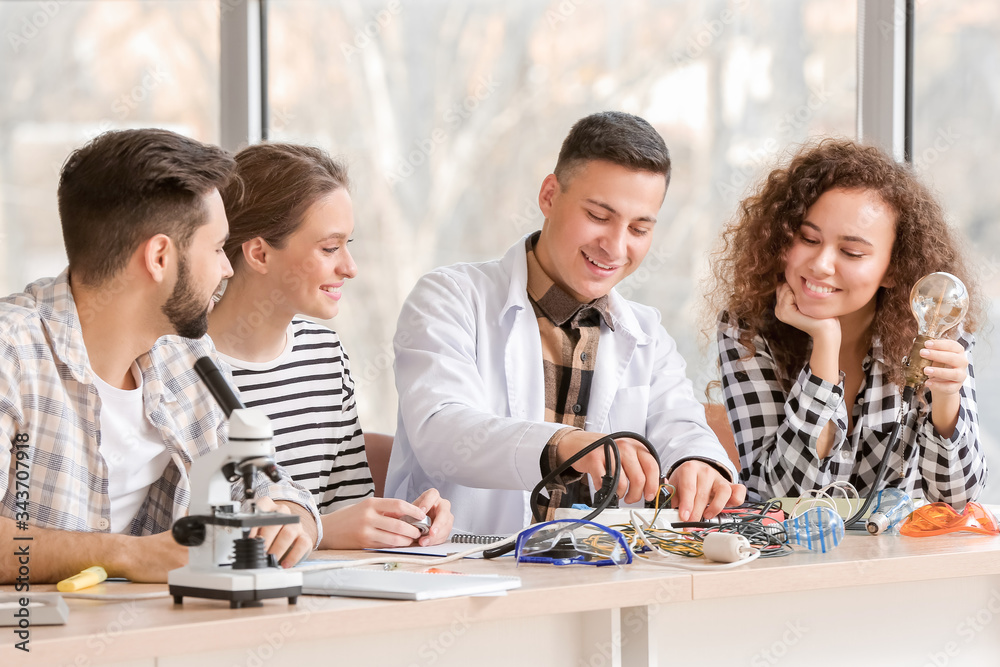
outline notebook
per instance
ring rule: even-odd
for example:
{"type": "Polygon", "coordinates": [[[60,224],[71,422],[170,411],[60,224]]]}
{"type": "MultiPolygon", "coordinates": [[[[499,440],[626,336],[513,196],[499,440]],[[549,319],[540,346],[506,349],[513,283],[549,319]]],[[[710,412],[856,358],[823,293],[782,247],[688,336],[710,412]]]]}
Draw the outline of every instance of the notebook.
{"type": "Polygon", "coordinates": [[[304,573],[302,593],[310,595],[324,595],[418,601],[460,596],[505,594],[507,590],[521,587],[521,578],[508,576],[443,574],[345,568],[334,570],[323,570],[304,573]]]}
{"type": "MultiPolygon", "coordinates": [[[[479,546],[485,549],[494,543],[503,540],[507,536],[479,535],[457,533],[452,535],[449,541],[437,545],[427,546],[414,545],[405,547],[371,549],[369,550],[406,555],[415,555],[439,557],[449,556],[453,554],[467,551],[475,547],[479,546]]],[[[465,557],[470,558],[480,559],[484,556],[481,551],[465,557]]]]}

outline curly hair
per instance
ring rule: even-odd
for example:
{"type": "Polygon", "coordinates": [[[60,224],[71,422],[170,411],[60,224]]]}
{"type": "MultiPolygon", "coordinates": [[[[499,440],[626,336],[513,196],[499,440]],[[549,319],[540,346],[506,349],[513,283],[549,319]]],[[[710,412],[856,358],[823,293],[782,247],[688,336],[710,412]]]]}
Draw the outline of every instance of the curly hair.
{"type": "Polygon", "coordinates": [[[918,331],[909,307],[910,288],[924,275],[937,271],[951,272],[965,283],[970,295],[970,309],[963,323],[965,331],[975,331],[982,320],[985,305],[955,234],[946,222],[940,205],[907,165],[898,163],[878,148],[843,139],[826,139],[802,146],[786,166],[773,169],[755,192],[740,202],[737,218],[723,230],[721,247],[712,255],[714,290],[708,295],[715,312],[724,311],[740,329],[739,342],[748,350],[747,359],[756,353],[755,336],[782,343],[771,348],[782,386],[788,390],[807,360],[811,343],[809,335],[775,318],[776,291],[784,276],[786,252],[793,243],[808,209],[826,192],[834,188],[872,190],[896,215],[894,243],[887,275],[889,287],[880,287],[876,296],[876,311],[870,333],[880,341],[886,360],[899,361],[885,370],[895,384],[902,386],[902,361],[918,331]]]}

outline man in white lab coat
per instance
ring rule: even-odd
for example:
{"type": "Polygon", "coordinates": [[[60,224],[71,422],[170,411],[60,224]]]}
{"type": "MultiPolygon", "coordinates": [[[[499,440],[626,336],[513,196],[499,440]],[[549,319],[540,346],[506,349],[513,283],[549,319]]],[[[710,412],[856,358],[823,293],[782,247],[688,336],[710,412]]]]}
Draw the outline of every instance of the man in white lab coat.
{"type": "MultiPolygon", "coordinates": [[[[645,120],[625,113],[601,112],[577,121],[564,142],[553,174],[543,180],[538,201],[545,218],[542,229],[517,242],[501,260],[439,268],[421,278],[403,306],[394,340],[396,384],[399,396],[398,426],[386,484],[386,494],[411,500],[433,486],[452,502],[456,529],[480,533],[512,534],[532,521],[529,492],[545,474],[604,434],[630,430],[646,437],[658,451],[663,473],[676,488],[681,519],[713,517],[726,505],[741,503],[746,495],[724,450],[708,426],[685,372],[685,364],[655,309],[624,300],[613,288],[639,267],[649,249],[670,176],[670,157],[662,138],[645,120]]],[[[655,459],[635,439],[617,439],[623,462],[618,494],[627,504],[654,498],[659,480],[655,459]]],[[[551,487],[552,504],[590,497],[585,475],[599,488],[606,463],[601,447],[573,465],[570,474],[551,487]]]]}

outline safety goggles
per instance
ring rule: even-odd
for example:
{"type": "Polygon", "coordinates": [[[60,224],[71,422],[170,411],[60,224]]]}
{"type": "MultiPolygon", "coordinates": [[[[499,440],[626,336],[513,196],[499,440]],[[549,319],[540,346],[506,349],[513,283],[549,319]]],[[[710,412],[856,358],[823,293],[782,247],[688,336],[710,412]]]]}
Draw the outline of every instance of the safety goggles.
{"type": "Polygon", "coordinates": [[[988,535],[996,535],[1000,534],[997,518],[988,510],[977,502],[969,502],[960,514],[951,505],[941,502],[935,502],[916,509],[904,522],[900,528],[900,535],[916,537],[934,536],[953,532],[964,531],[988,535]]]}
{"type": "Polygon", "coordinates": [[[517,563],[546,563],[560,565],[581,564],[598,566],[627,564],[632,562],[632,553],[624,537],[620,532],[590,521],[571,519],[561,519],[538,524],[520,533],[515,544],[515,555],[517,563]]]}

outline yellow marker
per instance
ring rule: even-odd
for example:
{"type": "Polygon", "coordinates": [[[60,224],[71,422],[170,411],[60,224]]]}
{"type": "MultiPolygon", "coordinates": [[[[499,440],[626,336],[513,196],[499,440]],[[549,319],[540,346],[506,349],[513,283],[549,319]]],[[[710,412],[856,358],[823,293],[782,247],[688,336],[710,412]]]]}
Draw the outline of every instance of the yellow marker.
{"type": "Polygon", "coordinates": [[[73,592],[99,584],[107,579],[107,574],[103,567],[98,566],[94,566],[84,570],[78,574],[61,581],[57,585],[57,590],[61,592],[73,592]]]}

